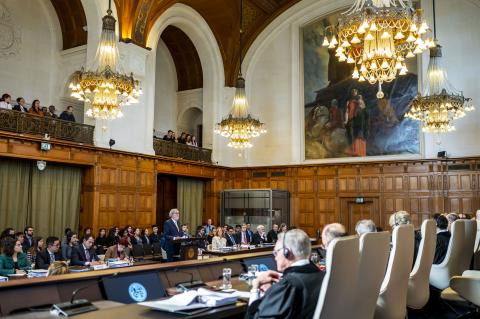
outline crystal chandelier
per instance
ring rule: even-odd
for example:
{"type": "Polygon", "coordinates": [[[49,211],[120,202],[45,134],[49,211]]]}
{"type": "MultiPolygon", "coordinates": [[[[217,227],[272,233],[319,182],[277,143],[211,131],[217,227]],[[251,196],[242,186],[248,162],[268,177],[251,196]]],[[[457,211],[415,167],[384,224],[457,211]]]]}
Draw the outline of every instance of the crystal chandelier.
{"type": "Polygon", "coordinates": [[[123,117],[122,106],[134,103],[138,103],[138,97],[143,93],[139,85],[139,81],[135,80],[132,73],[128,76],[121,71],[115,28],[116,19],[112,16],[111,4],[110,0],[107,15],[102,18],[102,31],[100,40],[92,70],[85,71],[83,67],[72,75],[72,80],[69,86],[72,92],[71,96],[85,102],[88,108],[86,115],[93,118],[110,120],[123,117]]]}
{"type": "MultiPolygon", "coordinates": [[[[423,94],[418,94],[411,103],[411,107],[406,117],[416,120],[421,121],[423,125],[422,131],[429,133],[443,133],[455,130],[453,123],[454,120],[465,116],[466,112],[474,110],[472,99],[464,97],[462,92],[455,90],[448,80],[446,72],[441,63],[442,52],[441,47],[435,40],[436,45],[435,47],[430,49],[430,60],[427,72],[427,78],[424,87],[423,94]]],[[[436,40],[435,1],[433,3],[435,39],[436,40]]]]}
{"type": "Polygon", "coordinates": [[[236,89],[232,107],[229,115],[220,122],[216,124],[215,133],[230,139],[229,140],[228,146],[233,148],[240,149],[251,148],[253,145],[250,140],[262,134],[266,133],[265,124],[254,118],[248,113],[248,103],[245,91],[245,80],[242,76],[241,67],[243,59],[242,55],[243,17],[243,1],[240,0],[240,69],[236,84],[236,89]]]}
{"type": "Polygon", "coordinates": [[[423,13],[421,9],[414,10],[411,0],[355,0],[354,5],[339,18],[337,35],[332,27],[328,27],[323,44],[330,49],[336,48],[336,55],[339,61],[351,64],[353,69],[352,78],[361,82],[368,81],[371,85],[378,82],[379,88],[377,98],[383,98],[382,83],[394,80],[397,75],[405,75],[408,71],[405,61],[408,58],[412,58],[435,45],[431,39],[423,39],[429,28],[423,17],[423,13]]]}

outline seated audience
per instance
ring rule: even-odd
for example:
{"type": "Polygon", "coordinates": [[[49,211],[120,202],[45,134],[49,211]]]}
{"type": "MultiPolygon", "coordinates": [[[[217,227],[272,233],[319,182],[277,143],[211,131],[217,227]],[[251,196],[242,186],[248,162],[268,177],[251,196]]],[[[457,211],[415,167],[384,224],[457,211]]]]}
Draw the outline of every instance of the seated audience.
{"type": "Polygon", "coordinates": [[[318,249],[321,259],[320,263],[325,265],[326,254],[327,256],[327,250],[330,243],[330,242],[336,238],[343,237],[347,235],[347,232],[345,228],[342,224],[338,223],[333,223],[325,226],[322,232],[322,248],[318,249]]]}
{"type": "Polygon", "coordinates": [[[214,232],[214,236],[212,239],[212,250],[218,250],[223,248],[226,247],[226,239],[224,236],[223,227],[218,226],[215,230],[214,232]]]}
{"type": "Polygon", "coordinates": [[[248,230],[246,230],[250,235],[252,239],[253,237],[254,231],[253,233],[252,228],[252,227],[251,223],[246,223],[246,229],[248,230]]]}
{"type": "Polygon", "coordinates": [[[142,245],[143,243],[141,232],[141,229],[137,227],[136,229],[135,227],[134,235],[135,236],[131,237],[131,244],[134,245],[142,245]]]}
{"type": "Polygon", "coordinates": [[[7,237],[2,240],[2,255],[0,255],[0,276],[6,276],[10,274],[21,274],[25,273],[25,271],[30,269],[30,265],[28,263],[26,255],[22,251],[22,247],[21,243],[17,240],[11,237],[7,237]]]}
{"type": "Polygon", "coordinates": [[[258,225],[257,228],[257,232],[253,235],[252,244],[257,245],[259,245],[268,242],[267,237],[265,230],[265,227],[262,225],[258,225]]]}
{"type": "Polygon", "coordinates": [[[262,272],[258,273],[257,277],[254,281],[249,304],[245,318],[280,318],[285,319],[312,318],[314,314],[323,280],[325,274],[309,261],[309,256],[311,252],[311,245],[310,240],[307,234],[301,230],[292,230],[287,233],[280,233],[274,249],[274,253],[277,266],[278,272],[272,271],[262,272]],[[260,293],[264,293],[263,297],[260,297],[260,293]]]}
{"type": "Polygon", "coordinates": [[[104,228],[100,228],[99,230],[99,234],[95,241],[94,246],[95,244],[97,254],[103,254],[108,247],[108,243],[107,242],[108,240],[106,234],[106,229],[104,228]]]}
{"type": "Polygon", "coordinates": [[[274,243],[277,241],[279,230],[278,232],[279,228],[278,224],[273,224],[272,227],[272,229],[268,232],[267,237],[267,241],[270,243],[274,243]]]}
{"type": "Polygon", "coordinates": [[[68,121],[75,122],[75,118],[73,112],[73,106],[67,106],[66,110],[61,113],[59,117],[62,120],[68,121]]]}
{"type": "Polygon", "coordinates": [[[187,134],[186,137],[186,144],[190,146],[192,146],[192,138],[190,134],[187,134]]]}
{"type": "Polygon", "coordinates": [[[19,241],[21,243],[22,247],[22,252],[26,253],[26,250],[24,250],[25,234],[22,232],[19,232],[15,233],[15,239],[19,241]]]}
{"type": "Polygon", "coordinates": [[[5,93],[4,93],[1,98],[0,101],[0,109],[5,109],[12,110],[13,108],[11,104],[11,96],[9,94],[5,93]]]}
{"type": "Polygon", "coordinates": [[[109,235],[107,239],[107,246],[109,247],[114,245],[117,244],[120,238],[120,230],[118,226],[113,226],[109,231],[109,235]]]}
{"type": "Polygon", "coordinates": [[[19,97],[15,100],[17,101],[17,106],[16,104],[13,108],[13,110],[21,112],[28,112],[28,108],[24,105],[26,105],[26,102],[24,98],[23,97],[19,97]]]}
{"type": "Polygon", "coordinates": [[[449,224],[447,219],[445,216],[441,215],[435,219],[437,226],[437,234],[435,254],[433,260],[433,264],[440,264],[444,259],[446,255],[448,248],[451,235],[450,231],[448,229],[449,224]]]}
{"type": "Polygon", "coordinates": [[[62,247],[67,244],[67,234],[72,231],[71,228],[65,228],[64,233],[64,237],[63,235],[61,243],[62,247]]]}
{"type": "Polygon", "coordinates": [[[229,226],[226,233],[226,245],[230,247],[235,246],[240,243],[236,234],[233,227],[231,226],[229,226]]]}
{"type": "Polygon", "coordinates": [[[148,228],[144,228],[142,232],[142,242],[143,244],[147,244],[150,245],[151,243],[149,232],[149,229],[148,228]]]}
{"type": "Polygon", "coordinates": [[[236,224],[238,225],[235,225],[235,233],[238,234],[240,233],[242,228],[240,224],[236,224]]]}
{"type": "Polygon", "coordinates": [[[99,264],[99,259],[93,248],[94,238],[90,235],[88,235],[83,238],[82,243],[72,249],[71,263],[69,264],[76,266],[91,266],[99,264]]]}
{"type": "Polygon", "coordinates": [[[37,254],[43,251],[44,247],[44,239],[41,237],[35,237],[33,241],[33,245],[27,249],[27,258],[28,262],[32,265],[36,265],[36,258],[37,254]]]}
{"type": "Polygon", "coordinates": [[[68,263],[64,261],[56,261],[49,265],[48,272],[47,276],[53,276],[67,274],[69,271],[68,263]]]}
{"type": "Polygon", "coordinates": [[[410,214],[408,212],[404,211],[399,211],[392,214],[389,219],[389,224],[392,229],[394,228],[394,226],[402,225],[406,224],[410,224],[411,222],[410,214]]]}
{"type": "Polygon", "coordinates": [[[159,233],[159,229],[158,225],[152,225],[152,234],[150,236],[150,241],[152,244],[156,243],[160,243],[161,239],[161,234],[159,233]]]}
{"type": "Polygon", "coordinates": [[[70,260],[72,255],[72,249],[78,245],[78,234],[74,232],[70,231],[69,231],[66,236],[66,242],[62,247],[62,256],[63,260],[70,260]]]}
{"type": "Polygon", "coordinates": [[[189,145],[193,146],[198,147],[198,142],[197,144],[196,138],[193,134],[191,138],[191,144],[189,145]]]}
{"type": "Polygon", "coordinates": [[[248,231],[247,232],[247,228],[246,224],[242,224],[241,226],[241,230],[239,234],[239,238],[241,246],[242,245],[250,245],[250,244],[252,241],[252,237],[248,231]]]}
{"type": "Polygon", "coordinates": [[[117,244],[109,247],[108,248],[105,254],[105,260],[112,259],[123,260],[127,260],[130,258],[131,254],[130,249],[128,246],[128,242],[127,238],[123,237],[125,238],[121,238],[117,244]]]}
{"type": "Polygon", "coordinates": [[[42,109],[41,110],[44,116],[47,116],[48,112],[48,108],[44,106],[40,108],[42,109]]]}
{"type": "Polygon", "coordinates": [[[180,228],[180,233],[182,238],[189,238],[191,237],[189,233],[188,225],[186,224],[182,224],[180,228]]]}
{"type": "Polygon", "coordinates": [[[207,219],[207,222],[204,228],[205,228],[205,232],[207,236],[208,235],[212,232],[213,232],[214,228],[215,228],[212,224],[212,219],[207,219]]]}
{"type": "Polygon", "coordinates": [[[84,229],[83,236],[83,237],[88,236],[93,236],[92,232],[92,228],[91,227],[87,227],[84,229]]]}
{"type": "Polygon", "coordinates": [[[455,221],[460,218],[459,217],[456,213],[448,213],[446,217],[448,221],[448,230],[451,231],[451,226],[453,223],[455,221]]]}
{"type": "Polygon", "coordinates": [[[36,100],[33,101],[31,106],[29,110],[28,109],[28,113],[39,116],[44,116],[44,114],[41,109],[40,102],[40,101],[36,99],[36,100]]]}
{"type": "Polygon", "coordinates": [[[360,236],[365,233],[368,233],[377,232],[376,226],[374,222],[371,220],[367,219],[363,219],[363,220],[358,221],[355,228],[356,233],[360,236]]]}
{"type": "Polygon", "coordinates": [[[186,144],[186,133],[184,132],[182,132],[180,137],[178,139],[178,143],[182,144],[186,144]]]}
{"type": "Polygon", "coordinates": [[[202,226],[198,226],[197,229],[196,237],[201,238],[203,238],[203,240],[198,241],[199,247],[200,248],[205,250],[207,247],[207,243],[206,239],[205,228],[202,226]]]}
{"type": "Polygon", "coordinates": [[[174,132],[172,130],[168,130],[167,134],[163,136],[163,140],[168,141],[175,142],[174,136],[174,132]]]}
{"type": "Polygon", "coordinates": [[[15,238],[15,230],[12,228],[5,228],[7,229],[3,230],[0,236],[0,239],[3,239],[7,237],[14,238],[15,238]]]}
{"type": "Polygon", "coordinates": [[[55,114],[56,108],[54,105],[50,105],[47,112],[46,116],[54,118],[58,118],[59,117],[55,114]]]}
{"type": "Polygon", "coordinates": [[[46,239],[46,249],[41,252],[37,254],[35,266],[36,269],[43,269],[47,270],[50,264],[54,262],[62,259],[60,248],[60,241],[58,237],[51,236],[46,239]]]}

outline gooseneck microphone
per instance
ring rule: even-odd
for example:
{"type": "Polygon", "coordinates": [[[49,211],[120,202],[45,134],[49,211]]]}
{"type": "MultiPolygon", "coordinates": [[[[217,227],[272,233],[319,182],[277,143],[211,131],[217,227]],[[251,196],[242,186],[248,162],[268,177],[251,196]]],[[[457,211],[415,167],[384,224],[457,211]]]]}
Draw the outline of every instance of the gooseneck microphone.
{"type": "Polygon", "coordinates": [[[176,284],[176,290],[180,292],[184,292],[193,289],[207,286],[203,281],[199,280],[195,280],[193,279],[194,277],[193,273],[185,271],[180,270],[176,267],[173,271],[177,273],[181,273],[190,275],[190,280],[186,282],[181,282],[176,284]]]}
{"type": "Polygon", "coordinates": [[[72,297],[71,295],[70,303],[73,304],[75,300],[75,298],[78,293],[79,292],[97,284],[103,283],[104,280],[112,278],[118,275],[118,272],[117,272],[108,276],[102,277],[97,281],[93,283],[86,285],[82,287],[78,288],[72,292],[72,297]]]}

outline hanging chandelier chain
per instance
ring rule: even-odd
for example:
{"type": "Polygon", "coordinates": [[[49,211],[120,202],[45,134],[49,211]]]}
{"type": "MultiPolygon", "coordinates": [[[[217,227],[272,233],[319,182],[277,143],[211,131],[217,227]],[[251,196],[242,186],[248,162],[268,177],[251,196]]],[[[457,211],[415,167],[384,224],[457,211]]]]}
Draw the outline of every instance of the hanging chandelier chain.
{"type": "Polygon", "coordinates": [[[437,38],[437,34],[436,17],[436,5],[435,0],[432,1],[433,11],[433,27],[434,39],[436,42],[437,38]]]}
{"type": "Polygon", "coordinates": [[[243,0],[240,0],[240,26],[239,30],[240,30],[239,42],[240,54],[239,61],[240,65],[239,66],[239,71],[241,75],[242,73],[243,54],[243,0]]]}

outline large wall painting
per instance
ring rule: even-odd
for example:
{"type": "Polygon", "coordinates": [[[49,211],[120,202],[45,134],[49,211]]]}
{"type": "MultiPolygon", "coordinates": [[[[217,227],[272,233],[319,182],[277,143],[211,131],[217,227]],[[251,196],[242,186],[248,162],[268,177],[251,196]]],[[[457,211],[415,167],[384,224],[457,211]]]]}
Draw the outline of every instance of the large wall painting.
{"type": "Polygon", "coordinates": [[[333,158],[378,156],[408,154],[420,154],[420,137],[419,124],[415,121],[405,118],[410,102],[418,92],[416,72],[417,68],[416,59],[409,59],[408,74],[382,86],[386,98],[380,100],[375,97],[379,86],[359,82],[351,78],[351,64],[337,61],[334,50],[330,50],[322,46],[325,27],[335,22],[339,14],[334,14],[326,18],[315,21],[302,28],[303,40],[304,99],[305,105],[305,159],[309,160],[333,158]]]}

